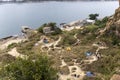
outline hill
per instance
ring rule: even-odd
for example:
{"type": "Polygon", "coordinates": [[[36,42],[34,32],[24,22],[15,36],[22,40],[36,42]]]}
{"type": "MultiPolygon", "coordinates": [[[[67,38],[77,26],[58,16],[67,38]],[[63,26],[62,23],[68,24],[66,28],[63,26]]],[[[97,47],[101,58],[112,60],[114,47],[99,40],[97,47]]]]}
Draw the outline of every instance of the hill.
{"type": "Polygon", "coordinates": [[[113,16],[107,17],[106,17],[101,20],[96,19],[94,24],[84,22],[81,27],[80,24],[75,23],[69,24],[63,24],[64,29],[65,28],[69,28],[73,27],[70,31],[66,31],[57,27],[56,23],[46,23],[41,26],[37,29],[34,30],[27,27],[23,28],[22,31],[25,34],[21,37],[11,37],[0,41],[0,72],[0,79],[3,80],[16,80],[20,79],[27,80],[27,79],[32,80],[42,80],[40,79],[47,80],[97,80],[115,80],[119,78],[120,74],[120,39],[119,41],[120,35],[120,8],[118,8],[113,16]],[[76,26],[78,27],[80,26],[80,28],[75,28],[76,26]],[[47,58],[43,56],[47,56],[49,58],[47,58]],[[55,73],[52,76],[51,73],[55,73]],[[43,58],[39,57],[42,55],[43,58]],[[54,72],[54,71],[54,70],[58,72],[54,72]]]}

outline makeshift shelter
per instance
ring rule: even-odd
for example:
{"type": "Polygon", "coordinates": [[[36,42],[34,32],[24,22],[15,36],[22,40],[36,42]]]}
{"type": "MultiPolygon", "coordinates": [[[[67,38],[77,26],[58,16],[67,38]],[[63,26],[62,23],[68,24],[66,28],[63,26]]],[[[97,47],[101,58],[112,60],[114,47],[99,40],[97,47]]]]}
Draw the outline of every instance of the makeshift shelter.
{"type": "Polygon", "coordinates": [[[92,54],[92,52],[86,52],[86,54],[85,52],[86,56],[91,56],[92,54]]]}
{"type": "Polygon", "coordinates": [[[44,38],[43,41],[45,43],[49,43],[48,39],[44,38]]]}
{"type": "Polygon", "coordinates": [[[67,51],[71,51],[71,48],[69,47],[66,48],[67,51]]]}
{"type": "Polygon", "coordinates": [[[89,71],[87,72],[86,73],[87,78],[88,77],[92,77],[93,75],[93,73],[89,71]]]}
{"type": "Polygon", "coordinates": [[[36,43],[35,42],[35,46],[38,46],[40,44],[36,43]]]}

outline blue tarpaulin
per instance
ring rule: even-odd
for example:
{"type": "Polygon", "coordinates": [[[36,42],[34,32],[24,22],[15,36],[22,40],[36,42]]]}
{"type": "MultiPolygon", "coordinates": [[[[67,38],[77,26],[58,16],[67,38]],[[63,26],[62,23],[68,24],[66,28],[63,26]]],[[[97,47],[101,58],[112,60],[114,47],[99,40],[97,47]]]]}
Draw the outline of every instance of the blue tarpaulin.
{"type": "Polygon", "coordinates": [[[93,54],[91,52],[87,52],[85,53],[87,56],[91,56],[93,54]]]}
{"type": "Polygon", "coordinates": [[[93,73],[89,71],[87,72],[86,73],[87,78],[88,77],[92,77],[93,75],[93,73]]]}
{"type": "Polygon", "coordinates": [[[44,43],[48,43],[48,40],[46,39],[43,40],[44,43]]]}

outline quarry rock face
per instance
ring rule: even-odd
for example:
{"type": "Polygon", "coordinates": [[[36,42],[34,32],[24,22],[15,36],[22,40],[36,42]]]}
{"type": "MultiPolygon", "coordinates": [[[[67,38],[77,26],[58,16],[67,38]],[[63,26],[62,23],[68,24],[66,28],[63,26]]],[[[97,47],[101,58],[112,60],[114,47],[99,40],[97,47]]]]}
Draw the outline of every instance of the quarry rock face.
{"type": "Polygon", "coordinates": [[[100,33],[102,34],[107,33],[108,34],[112,32],[113,33],[117,36],[120,37],[120,6],[119,8],[115,10],[115,14],[109,17],[108,21],[105,28],[104,29],[103,31],[102,29],[100,33]]]}
{"type": "Polygon", "coordinates": [[[120,20],[120,7],[117,9],[116,10],[114,16],[114,20],[113,18],[114,22],[116,22],[120,20]]]}
{"type": "MultiPolygon", "coordinates": [[[[108,22],[106,26],[111,26],[109,25],[116,24],[120,24],[120,6],[119,8],[115,10],[115,14],[109,18],[108,22]]],[[[119,26],[120,26],[120,25],[119,25],[119,26]]]]}

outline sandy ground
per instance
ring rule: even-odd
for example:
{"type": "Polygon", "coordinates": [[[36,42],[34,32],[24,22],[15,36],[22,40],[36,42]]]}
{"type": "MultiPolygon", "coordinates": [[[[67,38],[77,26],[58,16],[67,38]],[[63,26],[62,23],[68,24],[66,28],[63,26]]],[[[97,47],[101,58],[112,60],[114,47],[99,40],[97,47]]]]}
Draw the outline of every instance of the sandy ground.
{"type": "Polygon", "coordinates": [[[72,27],[61,28],[62,31],[70,31],[74,29],[84,29],[80,26],[70,26],[72,27]]]}
{"type": "Polygon", "coordinates": [[[101,46],[97,44],[94,43],[92,46],[94,46],[98,47],[96,50],[95,54],[97,55],[94,55],[90,56],[88,60],[85,60],[83,61],[89,64],[92,64],[93,62],[98,60],[98,57],[100,57],[99,50],[103,49],[107,49],[108,47],[101,46]]]}
{"type": "Polygon", "coordinates": [[[17,58],[19,57],[22,58],[26,58],[28,56],[23,55],[19,53],[18,53],[16,48],[13,48],[12,50],[7,53],[17,58]]]}
{"type": "Polygon", "coordinates": [[[68,68],[70,72],[71,73],[67,75],[59,74],[59,80],[69,80],[67,79],[74,80],[82,80],[85,75],[85,72],[83,71],[82,70],[79,66],[78,68],[78,65],[69,66],[63,61],[65,60],[61,60],[62,64],[60,67],[68,66],[68,68]],[[73,68],[76,68],[76,70],[73,70],[73,68]],[[75,77],[74,75],[78,76],[80,77],[75,77]]]}
{"type": "Polygon", "coordinates": [[[67,65],[63,59],[61,60],[62,64],[60,67],[62,67],[67,66],[67,65]]]}
{"type": "MultiPolygon", "coordinates": [[[[70,72],[71,73],[67,75],[59,74],[60,77],[59,80],[69,80],[67,79],[74,80],[82,80],[84,78],[85,74],[85,73],[80,67],[79,65],[78,67],[78,65],[74,63],[74,65],[73,66],[69,66],[67,65],[63,59],[61,59],[62,65],[60,67],[68,66],[68,67],[70,72]],[[80,77],[77,77],[73,76],[76,74],[76,76],[80,75],[78,76],[80,77]],[[75,68],[77,69],[73,71],[73,68],[75,68]]],[[[92,64],[93,62],[98,60],[98,56],[97,57],[94,53],[93,55],[92,55],[87,59],[82,61],[85,62],[87,64],[92,64]]],[[[96,50],[96,54],[98,55],[99,53],[98,54],[99,50],[103,49],[107,49],[108,47],[101,46],[97,44],[93,44],[92,46],[94,46],[98,47],[96,50]]],[[[75,34],[74,37],[77,38],[76,35],[78,34],[75,34]]]]}
{"type": "MultiPolygon", "coordinates": [[[[48,48],[48,51],[51,50],[50,46],[53,46],[55,50],[56,49],[62,49],[60,47],[56,47],[56,44],[57,46],[60,41],[61,41],[62,37],[60,36],[58,40],[51,43],[43,44],[41,47],[41,51],[44,51],[43,48],[46,47],[48,48]]],[[[42,40],[39,42],[43,42],[43,38],[42,40]]]]}
{"type": "Polygon", "coordinates": [[[93,55],[91,56],[90,56],[88,60],[87,60],[82,61],[88,64],[92,64],[93,62],[98,60],[97,56],[93,55]]]}
{"type": "Polygon", "coordinates": [[[21,39],[17,38],[15,39],[9,40],[4,43],[0,45],[0,49],[2,50],[8,47],[10,44],[14,43],[18,43],[22,41],[25,41],[25,39],[21,39]]]}

